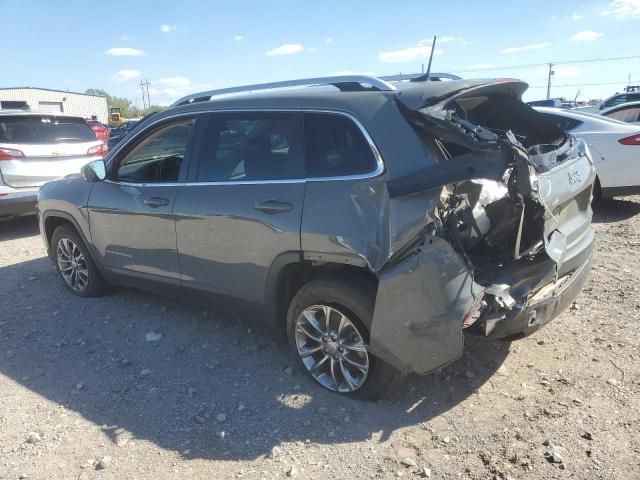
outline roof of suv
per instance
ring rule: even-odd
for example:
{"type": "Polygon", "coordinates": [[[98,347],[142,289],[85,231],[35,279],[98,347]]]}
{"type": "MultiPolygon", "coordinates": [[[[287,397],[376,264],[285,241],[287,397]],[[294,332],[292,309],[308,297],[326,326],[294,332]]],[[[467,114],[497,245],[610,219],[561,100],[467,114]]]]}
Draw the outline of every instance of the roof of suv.
{"type": "Polygon", "coordinates": [[[428,82],[409,82],[393,85],[396,89],[383,91],[370,89],[355,91],[343,91],[326,84],[293,89],[284,89],[254,92],[250,91],[229,95],[213,96],[209,99],[210,92],[192,95],[193,102],[187,104],[183,99],[176,103],[182,103],[159,113],[154,119],[155,121],[181,113],[236,109],[291,109],[332,110],[352,113],[366,122],[389,101],[400,95],[404,98],[424,103],[429,98],[443,98],[473,87],[489,83],[495,83],[495,79],[480,79],[478,80],[459,80],[428,82]],[[198,96],[204,95],[204,99],[198,96]]]}

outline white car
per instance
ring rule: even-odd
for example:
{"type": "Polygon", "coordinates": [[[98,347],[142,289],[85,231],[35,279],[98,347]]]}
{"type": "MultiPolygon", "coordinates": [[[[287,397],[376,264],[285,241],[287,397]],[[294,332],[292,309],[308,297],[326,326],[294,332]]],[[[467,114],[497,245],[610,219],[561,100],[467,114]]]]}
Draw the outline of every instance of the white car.
{"type": "Polygon", "coordinates": [[[600,115],[604,116],[608,118],[617,120],[628,123],[640,124],[640,101],[623,104],[600,111],[600,115]]]}
{"type": "Polygon", "coordinates": [[[557,125],[575,136],[584,140],[590,148],[597,173],[597,177],[594,193],[594,199],[640,194],[640,125],[635,125],[597,115],[546,107],[534,107],[537,111],[553,118],[557,125]]]}
{"type": "Polygon", "coordinates": [[[39,189],[46,182],[58,179],[72,173],[79,173],[83,165],[107,154],[107,145],[97,137],[82,117],[59,114],[28,111],[17,111],[1,110],[0,115],[0,218],[25,214],[34,213],[39,189]]]}

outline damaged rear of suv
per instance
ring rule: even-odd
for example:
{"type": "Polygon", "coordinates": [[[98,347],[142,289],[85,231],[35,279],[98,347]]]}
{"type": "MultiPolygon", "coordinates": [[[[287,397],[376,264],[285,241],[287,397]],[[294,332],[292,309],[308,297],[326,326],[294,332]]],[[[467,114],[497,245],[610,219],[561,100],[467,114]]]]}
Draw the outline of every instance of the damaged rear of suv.
{"type": "Polygon", "coordinates": [[[466,329],[496,338],[515,338],[531,334],[555,317],[573,301],[584,284],[590,267],[594,236],[591,226],[591,198],[595,173],[587,146],[554,125],[519,100],[527,85],[519,81],[506,80],[489,83],[482,82],[439,96],[432,91],[426,99],[420,90],[403,91],[398,96],[398,106],[428,150],[438,158],[434,164],[404,177],[388,182],[390,201],[432,191],[422,237],[381,270],[371,334],[371,347],[384,359],[406,371],[427,373],[457,358],[462,352],[462,331],[466,329]],[[391,321],[402,312],[403,323],[391,321]]]}
{"type": "Polygon", "coordinates": [[[225,304],[286,330],[291,348],[301,367],[326,389],[361,398],[377,398],[403,373],[428,374],[461,356],[465,330],[494,338],[515,338],[531,334],[555,317],[573,301],[587,279],[594,241],[590,208],[595,173],[587,146],[520,101],[527,84],[517,80],[412,81],[394,84],[375,77],[345,76],[239,87],[191,95],[138,127],[106,160],[86,165],[81,176],[43,186],[39,199],[40,227],[50,255],[70,291],[83,297],[97,294],[105,282],[190,294],[216,300],[233,299],[225,304]]]}

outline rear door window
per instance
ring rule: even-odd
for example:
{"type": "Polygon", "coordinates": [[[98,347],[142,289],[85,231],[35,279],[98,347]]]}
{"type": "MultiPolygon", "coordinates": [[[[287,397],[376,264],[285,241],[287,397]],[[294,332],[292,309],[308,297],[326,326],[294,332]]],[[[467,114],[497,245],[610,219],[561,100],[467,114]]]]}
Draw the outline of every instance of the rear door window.
{"type": "Polygon", "coordinates": [[[248,112],[246,113],[214,113],[210,115],[199,156],[197,182],[222,182],[296,179],[304,177],[304,165],[302,160],[301,151],[294,138],[294,127],[291,113],[263,112],[248,112]]]}
{"type": "Polygon", "coordinates": [[[0,143],[27,144],[44,144],[77,143],[96,141],[96,136],[83,119],[71,117],[27,116],[0,116],[0,143]]]}
{"type": "Polygon", "coordinates": [[[352,120],[342,115],[325,113],[305,113],[304,121],[305,152],[308,177],[322,177],[345,176],[369,173],[375,171],[377,163],[372,151],[371,147],[358,127],[352,120]]]}

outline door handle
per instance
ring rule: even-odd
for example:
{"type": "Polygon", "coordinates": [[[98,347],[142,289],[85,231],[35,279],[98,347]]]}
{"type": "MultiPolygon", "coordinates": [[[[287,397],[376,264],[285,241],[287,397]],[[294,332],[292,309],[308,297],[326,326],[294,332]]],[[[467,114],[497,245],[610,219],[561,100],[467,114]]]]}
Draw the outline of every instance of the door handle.
{"type": "Polygon", "coordinates": [[[253,207],[257,210],[268,214],[285,213],[291,211],[293,207],[292,203],[278,201],[274,200],[269,200],[264,202],[256,203],[253,207]]]}
{"type": "Polygon", "coordinates": [[[144,199],[144,204],[149,206],[153,208],[155,208],[168,205],[169,203],[169,199],[160,197],[150,197],[152,198],[144,199]]]}

